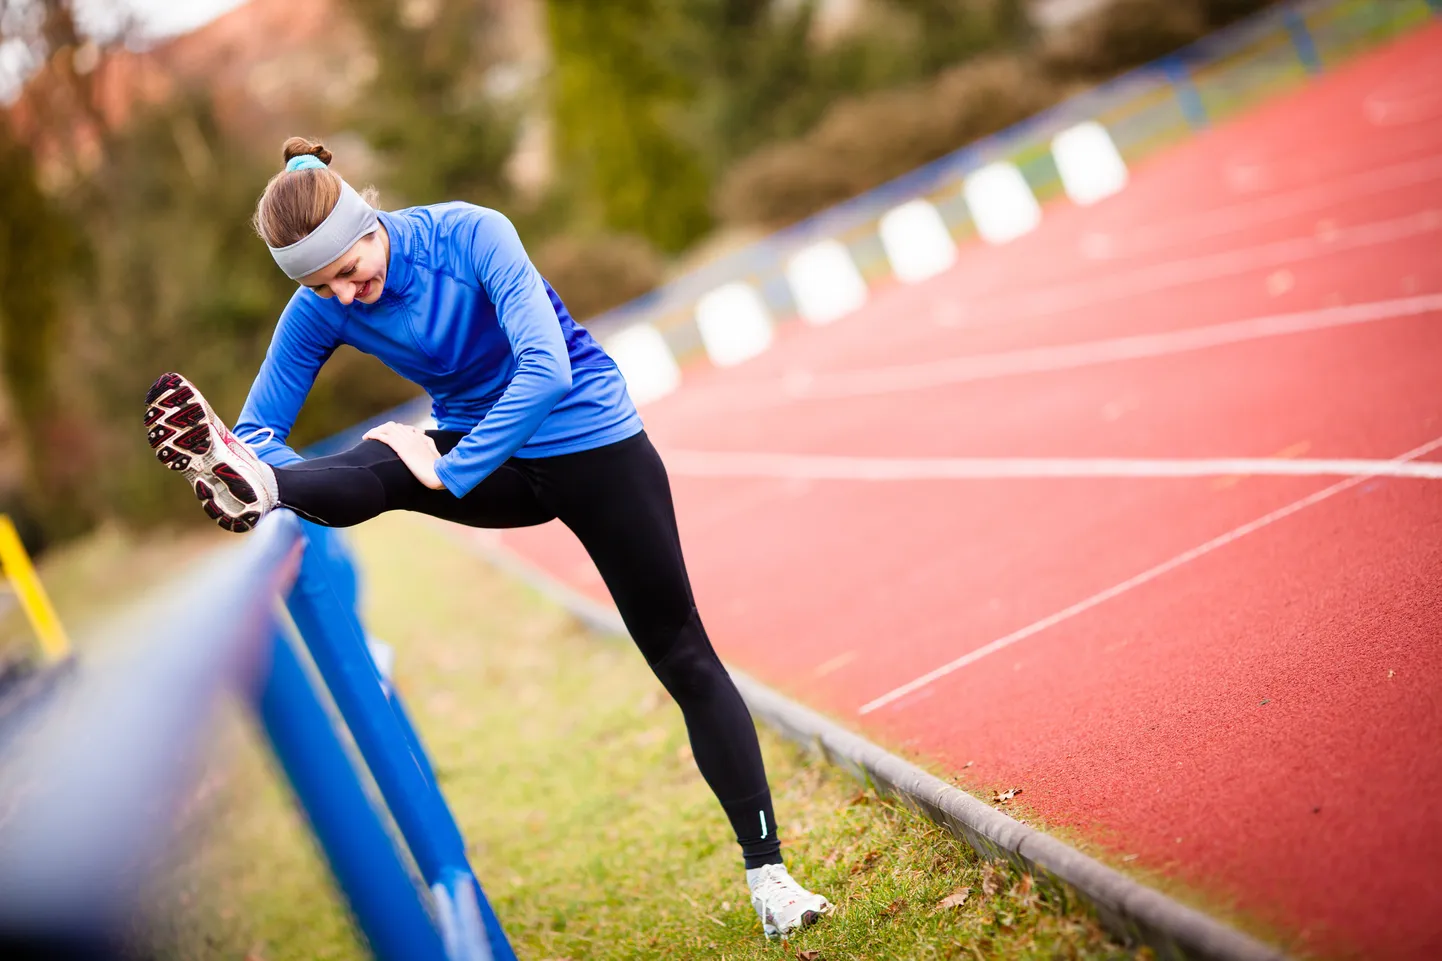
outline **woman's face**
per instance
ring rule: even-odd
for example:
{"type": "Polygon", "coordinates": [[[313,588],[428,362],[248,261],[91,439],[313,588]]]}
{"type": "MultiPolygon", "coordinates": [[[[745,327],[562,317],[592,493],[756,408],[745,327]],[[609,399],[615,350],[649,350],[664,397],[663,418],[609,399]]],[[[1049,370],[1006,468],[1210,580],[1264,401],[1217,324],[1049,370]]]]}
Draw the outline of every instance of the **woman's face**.
{"type": "Polygon", "coordinates": [[[324,268],[302,278],[301,283],[325,298],[337,298],[344,306],[356,302],[373,305],[382,295],[388,263],[389,241],[384,225],[380,225],[374,232],[356,242],[340,257],[324,268]]]}

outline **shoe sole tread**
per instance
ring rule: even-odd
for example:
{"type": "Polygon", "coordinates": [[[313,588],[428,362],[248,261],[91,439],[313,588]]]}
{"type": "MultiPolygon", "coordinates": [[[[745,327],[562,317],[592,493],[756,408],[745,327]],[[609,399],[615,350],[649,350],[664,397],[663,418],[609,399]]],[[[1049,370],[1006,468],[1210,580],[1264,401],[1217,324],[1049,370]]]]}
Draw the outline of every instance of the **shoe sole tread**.
{"type": "Polygon", "coordinates": [[[260,499],[255,489],[225,458],[230,455],[213,412],[198,391],[179,374],[167,373],[158,378],[146,395],[145,425],[149,428],[147,439],[159,462],[184,475],[207,515],[225,530],[241,533],[251,530],[260,519],[261,512],[252,508],[260,499]]]}

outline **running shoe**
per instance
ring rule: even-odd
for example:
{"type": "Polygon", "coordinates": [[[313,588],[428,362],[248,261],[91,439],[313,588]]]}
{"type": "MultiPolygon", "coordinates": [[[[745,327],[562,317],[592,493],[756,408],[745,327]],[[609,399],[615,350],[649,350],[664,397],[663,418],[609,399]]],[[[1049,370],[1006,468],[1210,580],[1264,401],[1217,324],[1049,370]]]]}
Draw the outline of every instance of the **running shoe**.
{"type": "Polygon", "coordinates": [[[223,424],[197,389],[178,373],[163,374],[147,392],[144,422],[148,432],[148,441],[160,462],[185,476],[207,514],[223,529],[239,533],[251,530],[279,501],[274,471],[223,424]]]}
{"type": "Polygon", "coordinates": [[[813,924],[832,911],[832,907],[823,896],[807,891],[792,878],[784,864],[772,864],[746,872],[754,907],[763,923],[764,934],[769,938],[783,937],[813,924]]]}

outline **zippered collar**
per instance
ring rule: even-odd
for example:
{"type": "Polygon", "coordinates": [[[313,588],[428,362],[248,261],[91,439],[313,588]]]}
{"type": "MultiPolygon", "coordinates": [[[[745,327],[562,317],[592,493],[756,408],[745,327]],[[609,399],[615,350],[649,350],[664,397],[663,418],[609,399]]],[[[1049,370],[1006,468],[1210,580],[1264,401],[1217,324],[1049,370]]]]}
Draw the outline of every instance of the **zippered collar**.
{"type": "Polygon", "coordinates": [[[381,296],[382,301],[392,298],[399,299],[403,297],[411,285],[414,275],[413,262],[415,237],[410,225],[404,219],[386,211],[378,211],[378,216],[389,237],[390,249],[385,286],[381,296]]]}

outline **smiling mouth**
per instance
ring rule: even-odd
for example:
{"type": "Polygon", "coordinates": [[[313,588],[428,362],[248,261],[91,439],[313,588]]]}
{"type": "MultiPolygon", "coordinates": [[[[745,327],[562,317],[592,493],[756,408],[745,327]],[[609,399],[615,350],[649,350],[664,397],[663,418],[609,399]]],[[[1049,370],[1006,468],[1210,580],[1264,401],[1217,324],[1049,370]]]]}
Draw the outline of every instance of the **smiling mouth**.
{"type": "Polygon", "coordinates": [[[357,299],[362,299],[369,294],[373,281],[368,281],[362,284],[357,294],[357,299]]]}

